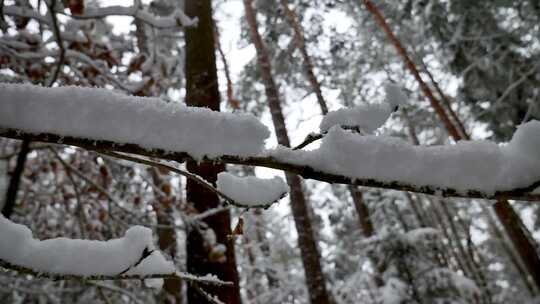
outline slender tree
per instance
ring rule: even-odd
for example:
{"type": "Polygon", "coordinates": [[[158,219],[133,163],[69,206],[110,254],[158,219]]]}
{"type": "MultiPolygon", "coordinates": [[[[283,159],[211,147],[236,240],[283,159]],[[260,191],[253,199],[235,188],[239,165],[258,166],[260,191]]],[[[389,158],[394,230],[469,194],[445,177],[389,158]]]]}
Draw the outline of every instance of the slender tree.
{"type": "MultiPolygon", "coordinates": [[[[303,31],[296,14],[289,6],[287,0],[280,0],[281,5],[287,21],[294,32],[294,42],[302,57],[302,61],[305,76],[310,86],[315,94],[320,108],[323,115],[328,114],[328,105],[322,93],[321,85],[314,72],[314,66],[313,61],[307,50],[307,48],[303,31]]],[[[354,204],[359,220],[360,226],[365,237],[371,237],[374,233],[374,228],[370,216],[369,210],[364,200],[362,191],[353,185],[347,187],[354,204]]]]}
{"type": "MultiPolygon", "coordinates": [[[[291,190],[290,193],[291,207],[298,235],[298,241],[301,252],[302,261],[304,266],[305,277],[310,297],[311,303],[330,303],[330,298],[326,287],[325,278],[323,273],[319,254],[308,211],[307,203],[303,194],[301,181],[299,176],[287,172],[286,177],[291,190]]],[[[290,148],[290,142],[281,106],[281,100],[277,86],[273,78],[271,64],[264,44],[258,31],[255,11],[252,5],[252,0],[243,0],[246,19],[249,29],[250,36],[256,50],[258,64],[265,90],[267,100],[279,144],[290,148]]]]}

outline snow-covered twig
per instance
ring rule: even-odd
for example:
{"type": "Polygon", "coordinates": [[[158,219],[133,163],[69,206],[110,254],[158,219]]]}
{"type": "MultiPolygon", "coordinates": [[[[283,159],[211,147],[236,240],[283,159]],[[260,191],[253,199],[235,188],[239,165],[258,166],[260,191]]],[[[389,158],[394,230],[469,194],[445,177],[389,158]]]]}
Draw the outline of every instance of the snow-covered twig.
{"type": "Polygon", "coordinates": [[[191,283],[191,284],[199,294],[201,294],[209,303],[218,304],[226,304],[220,300],[216,297],[211,295],[205,291],[196,283],[191,283]]]}
{"type": "MultiPolygon", "coordinates": [[[[109,201],[115,204],[118,208],[136,218],[140,221],[142,219],[139,215],[125,207],[123,205],[118,198],[117,198],[99,184],[94,181],[79,170],[66,162],[58,153],[53,147],[48,147],[55,157],[62,165],[68,173],[72,172],[81,179],[96,188],[100,192],[107,197],[109,201]]],[[[109,211],[109,216],[114,217],[113,213],[109,211]]],[[[123,222],[120,219],[119,222],[123,222]]]]}
{"type": "Polygon", "coordinates": [[[142,275],[140,274],[105,275],[88,275],[88,276],[69,274],[59,274],[34,270],[30,268],[10,263],[0,259],[0,267],[10,270],[16,271],[20,274],[26,274],[38,278],[45,278],[58,281],[59,280],[99,281],[116,280],[132,280],[163,279],[178,279],[190,282],[195,282],[200,284],[218,286],[232,286],[233,283],[206,276],[196,276],[188,273],[180,272],[149,274],[142,275]]]}
{"type": "Polygon", "coordinates": [[[223,198],[226,203],[237,207],[244,208],[267,208],[275,202],[270,203],[247,205],[237,202],[228,195],[217,189],[212,185],[201,177],[197,175],[163,163],[157,162],[142,158],[114,152],[105,152],[101,151],[100,153],[113,157],[122,159],[163,169],[176,173],[185,177],[199,184],[220,197],[223,198]]]}
{"type": "Polygon", "coordinates": [[[56,0],[52,0],[48,5],[49,14],[51,18],[52,30],[58,46],[59,50],[59,54],[56,66],[54,71],[52,75],[47,84],[48,87],[51,87],[56,81],[62,69],[64,63],[65,57],[65,50],[57,19],[56,14],[54,9],[56,4],[56,0]]]}
{"type": "Polygon", "coordinates": [[[39,278],[47,278],[55,280],[139,280],[173,278],[180,279],[191,282],[221,286],[228,286],[233,283],[222,281],[212,276],[201,277],[177,271],[175,266],[171,261],[167,261],[160,251],[154,250],[154,242],[151,229],[139,226],[135,226],[128,229],[123,237],[104,241],[60,238],[41,240],[34,238],[32,231],[26,226],[14,223],[0,215],[0,267],[39,278]]]}

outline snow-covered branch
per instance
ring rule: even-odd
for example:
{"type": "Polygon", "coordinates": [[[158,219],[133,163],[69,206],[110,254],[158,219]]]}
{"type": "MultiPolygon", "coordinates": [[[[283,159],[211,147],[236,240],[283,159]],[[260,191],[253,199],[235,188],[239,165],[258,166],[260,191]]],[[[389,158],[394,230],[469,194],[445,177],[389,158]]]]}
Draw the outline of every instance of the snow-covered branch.
{"type": "Polygon", "coordinates": [[[31,231],[25,226],[14,223],[0,215],[0,267],[16,271],[22,274],[29,274],[36,277],[58,280],[152,280],[148,283],[162,283],[154,279],[175,278],[208,285],[228,286],[232,283],[222,281],[214,277],[208,276],[200,277],[177,271],[173,263],[166,260],[162,254],[154,249],[152,234],[151,230],[145,227],[137,226],[128,229],[124,237],[107,241],[99,241],[59,238],[44,240],[39,240],[34,238],[31,231]]]}
{"type": "Polygon", "coordinates": [[[534,190],[540,186],[540,122],[533,121],[521,126],[508,144],[500,145],[490,142],[460,142],[454,145],[440,146],[414,146],[397,138],[382,136],[363,136],[333,126],[322,140],[320,148],[308,152],[281,147],[264,151],[264,142],[270,132],[252,116],[214,112],[203,109],[195,109],[154,99],[123,96],[106,90],[70,87],[47,89],[33,86],[1,84],[0,89],[0,136],[12,138],[72,145],[100,152],[114,151],[142,155],[180,162],[191,159],[274,168],[321,181],[391,189],[451,197],[495,199],[501,198],[534,201],[540,199],[540,193],[534,190]]]}
{"type": "Polygon", "coordinates": [[[286,195],[289,190],[286,184],[281,178],[277,177],[271,180],[260,179],[255,177],[236,178],[231,182],[232,175],[225,172],[218,174],[217,188],[210,183],[199,176],[190,172],[182,170],[170,165],[133,156],[114,152],[103,152],[103,154],[109,156],[143,164],[162,169],[178,174],[197,183],[222,198],[227,204],[241,208],[268,208],[286,195]]]}
{"type": "MultiPolygon", "coordinates": [[[[99,19],[111,16],[123,16],[132,17],[140,20],[156,28],[190,27],[197,24],[197,19],[193,19],[187,16],[183,11],[178,9],[172,12],[169,16],[163,17],[159,17],[139,8],[134,6],[130,7],[122,6],[109,6],[105,7],[87,7],[83,15],[78,15],[66,14],[60,10],[55,13],[60,13],[75,19],[99,19]]],[[[50,20],[46,16],[31,8],[11,5],[4,7],[4,13],[8,16],[33,18],[41,23],[48,24],[50,20]]]]}

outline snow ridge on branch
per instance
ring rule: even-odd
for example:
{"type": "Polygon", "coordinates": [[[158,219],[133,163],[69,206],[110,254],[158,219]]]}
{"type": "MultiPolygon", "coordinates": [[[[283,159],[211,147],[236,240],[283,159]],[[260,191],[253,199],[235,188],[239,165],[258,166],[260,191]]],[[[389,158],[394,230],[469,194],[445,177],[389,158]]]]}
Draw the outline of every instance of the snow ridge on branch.
{"type": "Polygon", "coordinates": [[[100,152],[120,152],[143,155],[181,162],[191,159],[274,168],[321,181],[385,188],[446,196],[492,199],[500,198],[526,200],[540,200],[540,194],[533,191],[540,186],[540,121],[531,121],[521,126],[507,145],[500,145],[489,141],[472,142],[460,142],[454,145],[425,147],[412,145],[397,138],[382,136],[363,136],[334,126],[323,138],[320,149],[305,151],[281,147],[264,151],[264,142],[268,135],[268,129],[252,116],[220,113],[168,104],[159,100],[124,96],[100,89],[70,87],[49,89],[28,85],[1,84],[0,89],[0,136],[37,141],[69,144],[100,152]]]}
{"type": "MultiPolygon", "coordinates": [[[[0,215],[0,267],[39,277],[55,279],[102,280],[133,279],[144,280],[170,278],[178,278],[203,284],[220,285],[230,285],[230,283],[208,277],[200,277],[178,272],[172,262],[166,260],[162,254],[154,249],[152,233],[150,229],[140,226],[134,226],[127,230],[124,237],[107,241],[99,241],[59,238],[40,240],[34,238],[31,231],[26,226],[14,223],[0,215]]],[[[162,282],[154,282],[152,284],[159,287],[162,282]]]]}
{"type": "Polygon", "coordinates": [[[205,108],[187,107],[177,103],[167,103],[157,98],[151,98],[127,96],[106,89],[75,87],[46,88],[37,86],[21,84],[0,84],[0,123],[2,127],[13,128],[32,133],[50,133],[62,136],[70,136],[101,140],[110,140],[119,144],[128,143],[135,143],[148,149],[162,149],[170,151],[183,151],[200,160],[204,156],[212,158],[224,155],[255,156],[263,150],[265,140],[269,135],[268,129],[251,115],[240,115],[216,112],[205,108]]]}

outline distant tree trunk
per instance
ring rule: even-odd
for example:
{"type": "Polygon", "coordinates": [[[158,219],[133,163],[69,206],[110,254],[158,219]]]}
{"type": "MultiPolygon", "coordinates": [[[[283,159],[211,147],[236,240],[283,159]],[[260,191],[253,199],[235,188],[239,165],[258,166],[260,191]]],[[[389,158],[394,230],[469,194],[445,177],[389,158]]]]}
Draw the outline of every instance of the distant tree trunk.
{"type": "MultiPolygon", "coordinates": [[[[157,202],[156,206],[157,222],[159,225],[168,226],[174,226],[173,210],[174,198],[172,194],[172,185],[167,181],[164,178],[157,168],[150,168],[149,171],[152,177],[153,182],[157,190],[154,191],[157,202]]],[[[158,243],[160,250],[167,253],[173,258],[177,256],[176,230],[172,227],[161,227],[157,229],[158,237],[158,243]]],[[[163,303],[171,303],[169,304],[181,303],[182,299],[182,281],[175,279],[165,279],[163,288],[166,294],[164,296],[163,303]]]]}
{"type": "MultiPolygon", "coordinates": [[[[294,42],[301,54],[305,75],[312,89],[315,94],[320,108],[323,115],[328,114],[328,105],[322,93],[321,85],[314,73],[314,65],[310,55],[307,51],[307,47],[305,41],[302,28],[294,11],[289,8],[287,0],[280,0],[286,19],[293,30],[294,34],[294,42]]],[[[363,198],[363,194],[357,186],[349,185],[348,188],[359,218],[359,221],[362,232],[365,237],[371,237],[374,233],[374,229],[368,208],[363,198]]]]}
{"type": "Polygon", "coordinates": [[[10,177],[10,179],[4,202],[2,209],[2,215],[9,219],[14,210],[18,191],[23,172],[25,167],[27,156],[30,150],[30,140],[23,140],[21,146],[20,150],[17,156],[16,165],[14,170],[10,177]]]}
{"type": "MultiPolygon", "coordinates": [[[[215,49],[211,0],[186,0],[185,5],[185,11],[188,16],[198,18],[198,26],[185,29],[186,41],[186,103],[191,106],[206,107],[216,111],[220,110],[220,97],[216,67],[215,49]]],[[[216,258],[206,240],[201,227],[191,227],[187,236],[187,271],[198,275],[215,274],[222,280],[234,282],[234,287],[229,288],[223,287],[213,288],[205,287],[208,292],[215,295],[222,301],[229,304],[240,303],[240,297],[233,242],[227,237],[231,234],[231,223],[229,211],[225,211],[203,219],[209,228],[215,232],[217,242],[226,246],[226,252],[224,257],[216,258]]],[[[219,198],[212,192],[188,179],[186,188],[187,201],[200,213],[219,206],[219,198]]],[[[197,174],[211,183],[215,183],[219,172],[224,171],[224,166],[205,162],[187,161],[187,169],[191,172],[197,174]]],[[[192,286],[188,286],[188,302],[194,304],[209,302],[192,286]]]]}
{"type": "Polygon", "coordinates": [[[523,265],[523,261],[519,258],[515,249],[515,248],[509,245],[503,233],[499,229],[497,225],[496,220],[493,216],[491,211],[486,207],[482,203],[480,205],[485,216],[490,224],[489,226],[490,230],[494,233],[496,238],[500,243],[503,248],[507,254],[512,264],[513,264],[521,278],[524,284],[528,290],[531,296],[537,296],[537,291],[535,285],[532,281],[529,276],[525,265],[523,265]]]}
{"type": "Polygon", "coordinates": [[[508,201],[504,200],[499,200],[494,206],[494,210],[507,233],[514,246],[520,255],[529,272],[536,284],[537,288],[540,287],[540,261],[537,250],[530,240],[523,231],[523,225],[524,225],[519,217],[512,208],[508,201]]]}
{"type": "Polygon", "coordinates": [[[244,232],[243,239],[244,251],[247,256],[249,266],[246,277],[255,282],[253,285],[249,286],[252,288],[247,288],[246,292],[247,298],[249,303],[254,304],[258,304],[257,297],[258,294],[264,292],[264,291],[260,283],[260,276],[261,274],[259,269],[257,269],[257,264],[255,256],[253,252],[252,247],[255,242],[246,234],[244,232]]]}
{"type": "Polygon", "coordinates": [[[370,215],[369,210],[366,205],[363,198],[363,193],[355,186],[350,185],[348,188],[353,200],[354,205],[356,212],[358,216],[360,226],[362,230],[363,236],[367,238],[374,235],[374,228],[371,219],[370,215]]]}
{"type": "MultiPolygon", "coordinates": [[[[264,233],[264,224],[263,220],[264,220],[262,213],[260,209],[256,209],[254,212],[255,228],[255,233],[258,243],[259,241],[261,251],[265,259],[269,260],[267,265],[271,264],[270,262],[272,257],[271,256],[270,248],[268,239],[264,233]]],[[[279,281],[276,277],[275,270],[269,267],[265,267],[265,274],[268,281],[269,288],[279,288],[279,281]]]]}
{"type": "MultiPolygon", "coordinates": [[[[290,193],[291,207],[298,235],[298,239],[302,260],[304,267],[305,276],[311,303],[319,303],[323,304],[330,303],[330,298],[326,288],[325,279],[321,266],[320,257],[314,236],[311,222],[308,215],[308,207],[303,192],[300,178],[296,175],[286,173],[287,181],[291,189],[290,193]]],[[[266,96],[279,144],[290,148],[290,143],[281,107],[281,103],[279,93],[273,77],[269,58],[261,37],[258,32],[255,12],[252,6],[252,0],[243,0],[246,18],[249,28],[251,39],[256,48],[258,64],[263,82],[265,86],[266,96]]]]}
{"type": "Polygon", "coordinates": [[[306,77],[316,96],[320,107],[323,113],[326,114],[328,110],[327,104],[322,94],[322,90],[313,70],[314,66],[306,48],[305,39],[302,32],[301,26],[298,21],[298,19],[294,11],[291,10],[288,5],[288,0],[280,0],[287,21],[294,31],[294,35],[295,43],[302,56],[303,60],[303,64],[305,72],[306,77]]]}
{"type": "MultiPolygon", "coordinates": [[[[455,141],[470,139],[463,127],[464,136],[461,135],[457,128],[451,121],[447,113],[449,106],[445,109],[442,104],[434,95],[432,91],[429,87],[423,80],[416,66],[399,40],[392,31],[379,9],[369,0],[362,0],[367,9],[373,16],[376,22],[395,48],[398,54],[403,60],[407,68],[417,81],[420,88],[450,135],[455,141]]],[[[526,228],[518,215],[507,200],[500,200],[494,205],[495,213],[499,220],[503,225],[505,231],[508,235],[535,282],[538,289],[540,289],[540,256],[532,242],[527,236],[526,228]]],[[[459,118],[455,114],[455,120],[459,122],[459,118]]]]}
{"type": "MultiPolygon", "coordinates": [[[[156,207],[157,223],[163,226],[174,226],[173,210],[174,198],[172,195],[172,185],[164,179],[166,174],[161,172],[155,168],[150,168],[148,171],[152,177],[153,185],[160,190],[153,191],[157,201],[156,207]]],[[[159,249],[168,253],[172,258],[176,257],[177,253],[176,231],[173,227],[169,228],[161,227],[157,229],[159,249]]],[[[164,293],[159,296],[164,298],[160,300],[164,303],[181,303],[182,299],[182,281],[175,279],[165,279],[163,288],[164,293]]],[[[137,41],[138,53],[148,56],[148,39],[145,30],[146,23],[138,19],[135,19],[135,34],[137,41]]]]}

